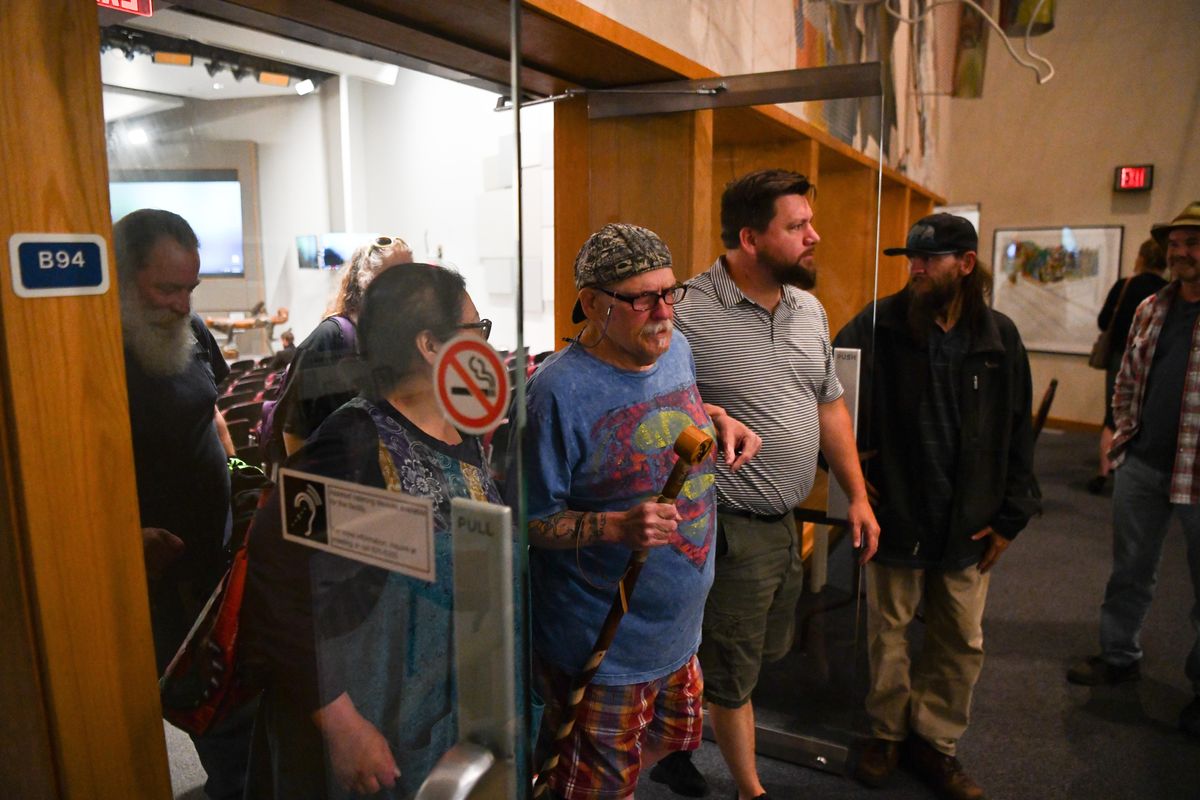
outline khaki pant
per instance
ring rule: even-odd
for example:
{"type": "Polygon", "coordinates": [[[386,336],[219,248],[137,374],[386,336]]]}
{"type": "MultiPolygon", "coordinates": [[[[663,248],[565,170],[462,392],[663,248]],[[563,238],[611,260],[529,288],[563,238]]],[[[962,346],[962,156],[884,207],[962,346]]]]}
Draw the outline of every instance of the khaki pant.
{"type": "Polygon", "coordinates": [[[914,732],[946,755],[954,755],[958,740],[967,727],[972,694],[984,661],[982,621],[990,575],[980,574],[974,565],[962,570],[949,572],[877,565],[873,563],[867,565],[868,643],[872,683],[865,703],[873,736],[898,742],[914,732]],[[923,598],[925,629],[923,646],[914,658],[910,658],[907,630],[923,598]]]}

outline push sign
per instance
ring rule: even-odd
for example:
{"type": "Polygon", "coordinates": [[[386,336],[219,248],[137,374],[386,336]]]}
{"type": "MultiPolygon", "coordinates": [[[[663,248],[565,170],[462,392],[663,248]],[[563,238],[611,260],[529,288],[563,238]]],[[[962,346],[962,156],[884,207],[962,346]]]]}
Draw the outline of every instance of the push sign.
{"type": "Polygon", "coordinates": [[[101,294],[109,289],[109,276],[107,260],[107,244],[102,236],[90,234],[14,234],[9,241],[9,254],[14,292],[24,298],[101,294]]]}

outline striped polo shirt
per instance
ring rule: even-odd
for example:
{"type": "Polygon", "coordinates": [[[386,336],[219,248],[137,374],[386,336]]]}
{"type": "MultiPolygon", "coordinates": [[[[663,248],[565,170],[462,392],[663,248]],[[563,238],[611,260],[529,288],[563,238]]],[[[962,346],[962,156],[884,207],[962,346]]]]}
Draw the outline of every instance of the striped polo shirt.
{"type": "Polygon", "coordinates": [[[787,285],[773,314],[744,295],[730,276],[721,257],[710,270],[688,281],[688,294],[674,309],[675,327],[687,337],[693,351],[700,394],[705,403],[717,404],[762,437],[761,452],[732,474],[718,458],[717,495],[719,506],[766,515],[785,513],[805,499],[812,487],[820,441],[818,405],[838,400],[843,390],[836,376],[825,311],[813,294],[787,285]]]}

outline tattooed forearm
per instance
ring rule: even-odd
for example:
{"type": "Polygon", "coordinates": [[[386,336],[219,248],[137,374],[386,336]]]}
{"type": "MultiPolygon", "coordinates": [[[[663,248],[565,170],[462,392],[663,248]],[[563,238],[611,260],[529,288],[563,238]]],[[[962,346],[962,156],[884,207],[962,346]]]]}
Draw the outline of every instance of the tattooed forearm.
{"type": "Polygon", "coordinates": [[[596,544],[605,540],[604,535],[609,516],[608,512],[593,513],[567,510],[543,519],[529,520],[529,539],[533,546],[551,549],[563,549],[596,544]]]}
{"type": "Polygon", "coordinates": [[[601,513],[587,515],[590,519],[591,523],[588,538],[584,544],[594,544],[598,543],[602,540],[606,525],[608,512],[599,512],[601,513]]]}

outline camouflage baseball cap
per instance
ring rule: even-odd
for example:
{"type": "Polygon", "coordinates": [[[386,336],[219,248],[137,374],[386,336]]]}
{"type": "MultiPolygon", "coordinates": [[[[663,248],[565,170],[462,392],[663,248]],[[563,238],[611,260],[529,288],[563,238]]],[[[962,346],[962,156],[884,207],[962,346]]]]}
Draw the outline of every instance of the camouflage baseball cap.
{"type": "MultiPolygon", "coordinates": [[[[648,229],[627,223],[609,223],[589,237],[578,253],[574,263],[575,282],[577,289],[607,285],[644,272],[662,268],[672,268],[671,252],[658,235],[648,229]]],[[[572,317],[576,324],[586,319],[581,305],[577,299],[572,317]]]]}

